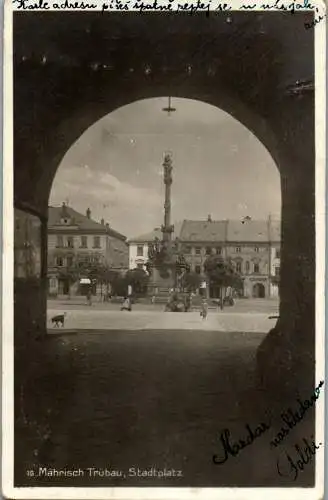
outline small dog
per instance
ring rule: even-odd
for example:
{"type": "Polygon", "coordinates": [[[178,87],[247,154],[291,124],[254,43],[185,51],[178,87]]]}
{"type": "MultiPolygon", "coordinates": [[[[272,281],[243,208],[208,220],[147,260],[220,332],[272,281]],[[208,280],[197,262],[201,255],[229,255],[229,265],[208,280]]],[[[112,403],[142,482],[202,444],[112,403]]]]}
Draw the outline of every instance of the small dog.
{"type": "Polygon", "coordinates": [[[54,327],[59,327],[60,323],[62,327],[64,327],[65,319],[65,317],[67,313],[65,311],[65,313],[58,315],[54,316],[51,320],[54,327]]]}

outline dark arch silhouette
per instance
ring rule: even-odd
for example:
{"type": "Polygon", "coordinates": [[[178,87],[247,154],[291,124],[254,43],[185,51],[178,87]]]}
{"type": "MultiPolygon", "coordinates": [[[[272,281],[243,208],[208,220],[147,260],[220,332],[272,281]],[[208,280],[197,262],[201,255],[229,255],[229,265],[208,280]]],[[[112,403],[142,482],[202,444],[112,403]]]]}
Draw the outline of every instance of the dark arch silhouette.
{"type": "Polygon", "coordinates": [[[226,15],[199,16],[144,14],[62,14],[50,13],[16,13],[14,19],[14,206],[38,215],[42,222],[42,266],[40,282],[31,287],[30,282],[15,281],[16,310],[26,311],[15,318],[16,343],[24,346],[26,342],[26,325],[30,325],[31,336],[45,332],[46,292],[46,247],[48,199],[53,179],[62,157],[79,136],[92,124],[115,109],[136,100],[167,95],[196,99],[216,106],[233,116],[255,134],[275,160],[281,176],[282,205],[281,292],[280,317],[275,331],[267,337],[259,352],[269,382],[272,367],[279,363],[281,379],[297,385],[298,374],[309,373],[308,382],[312,386],[314,361],[315,261],[315,218],[314,94],[313,89],[314,61],[314,30],[304,30],[304,24],[313,14],[299,13],[253,13],[232,12],[232,23],[227,23],[226,15]],[[279,354],[283,350],[292,354],[286,359],[279,354]],[[272,345],[278,346],[276,356],[272,355],[272,345]]]}

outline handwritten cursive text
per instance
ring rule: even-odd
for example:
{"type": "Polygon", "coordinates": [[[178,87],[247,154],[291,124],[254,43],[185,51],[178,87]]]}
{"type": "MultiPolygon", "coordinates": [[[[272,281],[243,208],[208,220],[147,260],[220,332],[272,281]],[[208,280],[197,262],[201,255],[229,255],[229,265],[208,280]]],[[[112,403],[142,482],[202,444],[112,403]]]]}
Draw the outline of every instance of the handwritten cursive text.
{"type": "Polygon", "coordinates": [[[269,429],[271,426],[265,423],[261,423],[253,431],[249,424],[246,424],[247,435],[243,439],[239,439],[235,442],[231,441],[229,428],[221,432],[220,438],[223,453],[219,456],[220,455],[213,455],[213,460],[214,464],[222,464],[226,462],[230,456],[236,457],[240,452],[241,450],[250,445],[259,437],[269,429]]]}

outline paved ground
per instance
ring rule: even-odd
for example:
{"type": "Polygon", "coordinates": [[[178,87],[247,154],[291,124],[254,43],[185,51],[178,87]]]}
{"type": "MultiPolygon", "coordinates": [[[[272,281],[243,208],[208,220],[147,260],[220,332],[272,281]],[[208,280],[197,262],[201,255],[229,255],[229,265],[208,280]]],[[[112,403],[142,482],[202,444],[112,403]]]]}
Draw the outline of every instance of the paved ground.
{"type": "MultiPolygon", "coordinates": [[[[233,307],[226,307],[221,311],[220,309],[220,314],[224,314],[233,312],[254,313],[274,314],[278,312],[279,308],[279,299],[238,299],[233,307]]],[[[48,309],[61,310],[59,311],[80,310],[91,309],[87,306],[85,297],[80,296],[69,299],[63,296],[55,300],[48,300],[48,309]]],[[[99,310],[116,311],[120,309],[120,302],[109,302],[105,303],[96,298],[93,297],[92,310],[99,310]]],[[[154,305],[145,299],[132,306],[134,311],[163,311],[165,304],[156,304],[154,305]]],[[[216,310],[215,306],[210,306],[210,310],[216,310]]]]}
{"type": "MultiPolygon", "coordinates": [[[[81,468],[84,473],[83,477],[60,479],[34,478],[38,484],[69,486],[259,486],[298,486],[311,485],[313,468],[307,465],[294,483],[285,453],[291,445],[311,436],[311,420],[304,420],[276,450],[270,449],[270,441],[279,429],[274,408],[279,400],[279,390],[267,400],[260,390],[256,388],[254,369],[255,351],[265,334],[261,333],[202,331],[113,331],[108,335],[101,333],[55,336],[49,336],[49,343],[60,341],[62,352],[74,352],[74,391],[61,412],[53,422],[51,438],[40,452],[38,462],[33,465],[36,472],[39,466],[74,469],[81,468]],[[269,423],[270,429],[235,457],[231,456],[221,466],[213,463],[213,454],[223,455],[220,433],[229,428],[233,442],[246,437],[246,423],[254,429],[261,422],[269,423]],[[131,477],[131,468],[181,471],[182,477],[131,477]],[[122,477],[88,476],[88,467],[100,470],[122,471],[122,477]],[[279,458],[284,477],[277,475],[277,462],[279,458]]],[[[61,384],[65,383],[62,379],[57,387],[52,387],[55,400],[61,384]]],[[[297,407],[295,399],[285,403],[297,407]]],[[[31,485],[32,480],[25,479],[25,485],[31,485]]],[[[280,408],[278,403],[278,415],[285,407],[280,408]]],[[[291,456],[296,457],[292,447],[291,456]]]]}
{"type": "MultiPolygon", "coordinates": [[[[87,309],[85,310],[72,310],[67,313],[63,330],[69,331],[76,330],[81,331],[85,330],[89,331],[93,330],[96,331],[103,330],[107,331],[120,329],[125,330],[150,330],[159,329],[168,330],[172,329],[189,330],[215,330],[218,332],[231,332],[235,331],[256,332],[263,332],[267,333],[275,324],[275,320],[269,320],[267,314],[259,313],[228,313],[222,314],[210,311],[206,320],[201,319],[199,312],[181,313],[170,313],[159,311],[133,311],[131,312],[109,311],[87,309]]],[[[48,310],[48,323],[49,333],[55,333],[62,331],[61,327],[54,329],[51,323],[51,318],[59,312],[55,310],[48,310]]]]}
{"type": "Polygon", "coordinates": [[[81,298],[69,301],[48,301],[48,328],[54,331],[51,318],[60,312],[66,312],[65,325],[64,330],[114,330],[118,329],[129,330],[177,329],[186,330],[215,330],[219,332],[239,331],[250,332],[267,332],[275,325],[275,320],[269,319],[270,315],[278,313],[278,301],[266,300],[239,300],[234,307],[227,307],[222,310],[214,308],[210,309],[206,321],[202,320],[198,310],[186,313],[168,313],[163,311],[163,306],[147,304],[136,304],[131,312],[121,312],[118,304],[112,304],[94,303],[91,307],[85,304],[84,300],[81,298]]]}

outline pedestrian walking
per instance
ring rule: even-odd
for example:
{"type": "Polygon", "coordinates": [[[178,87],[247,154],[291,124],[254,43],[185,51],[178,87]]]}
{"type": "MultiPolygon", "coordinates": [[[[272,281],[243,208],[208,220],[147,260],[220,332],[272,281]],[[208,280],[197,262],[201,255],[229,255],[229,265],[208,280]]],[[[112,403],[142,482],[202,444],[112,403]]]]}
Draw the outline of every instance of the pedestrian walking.
{"type": "Polygon", "coordinates": [[[87,294],[87,305],[91,306],[92,304],[92,296],[91,289],[88,289],[87,294]]]}
{"type": "Polygon", "coordinates": [[[121,311],[125,310],[130,311],[132,310],[131,303],[131,301],[129,297],[124,297],[123,303],[122,304],[121,311]]]}
{"type": "Polygon", "coordinates": [[[201,310],[200,315],[203,319],[204,321],[207,317],[208,311],[208,305],[206,299],[203,299],[201,305],[201,310]]]}

